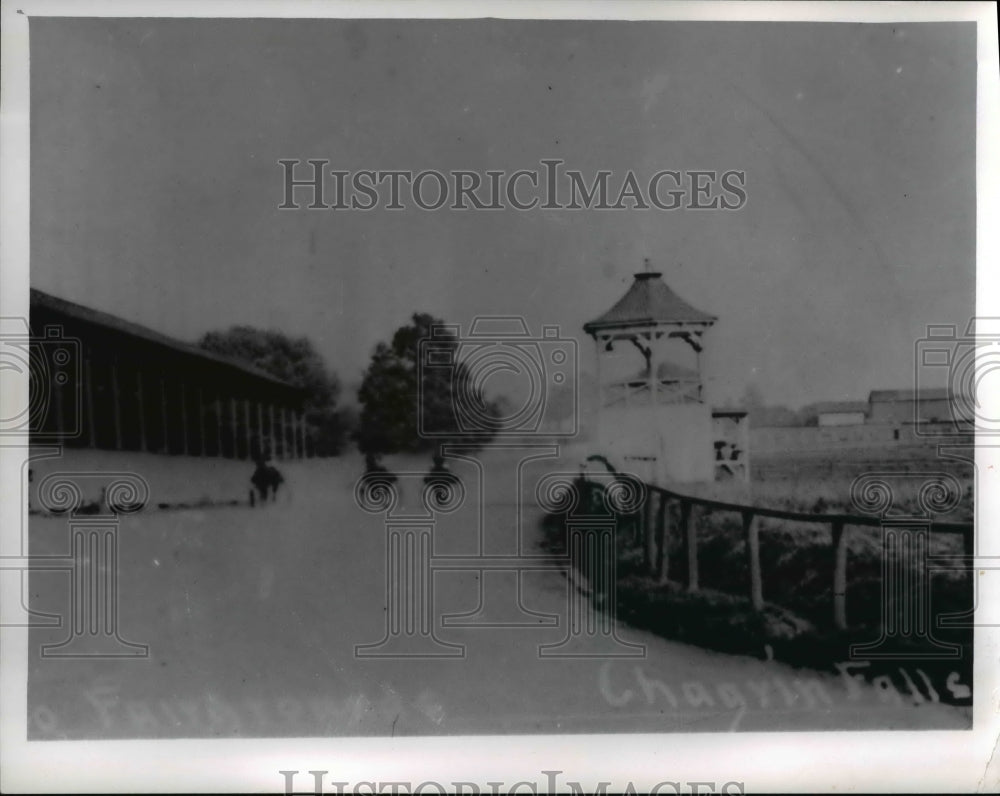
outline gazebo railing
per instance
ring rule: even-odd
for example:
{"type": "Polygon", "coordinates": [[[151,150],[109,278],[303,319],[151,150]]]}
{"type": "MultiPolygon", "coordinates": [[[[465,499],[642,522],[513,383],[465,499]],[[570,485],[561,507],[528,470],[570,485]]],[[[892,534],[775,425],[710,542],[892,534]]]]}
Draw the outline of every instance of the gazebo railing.
{"type": "Polygon", "coordinates": [[[607,408],[622,407],[692,403],[701,403],[701,382],[697,380],[662,379],[655,383],[655,401],[649,379],[635,379],[607,384],[603,388],[603,406],[607,408]]]}

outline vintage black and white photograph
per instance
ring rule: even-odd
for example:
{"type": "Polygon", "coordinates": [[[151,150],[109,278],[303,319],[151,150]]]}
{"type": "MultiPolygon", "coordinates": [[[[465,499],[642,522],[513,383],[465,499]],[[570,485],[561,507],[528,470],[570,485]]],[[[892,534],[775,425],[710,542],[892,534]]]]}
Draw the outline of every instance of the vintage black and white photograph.
{"type": "MultiPolygon", "coordinates": [[[[983,727],[994,726],[996,641],[984,612],[993,575],[982,502],[995,484],[1000,313],[985,311],[982,194],[997,184],[983,170],[983,71],[983,24],[996,42],[995,6],[971,3],[919,17],[914,5],[883,6],[873,18],[607,18],[611,12],[550,19],[415,13],[325,13],[174,16],[106,6],[101,13],[4,8],[25,35],[24,203],[5,205],[5,223],[24,224],[22,258],[7,258],[2,335],[4,392],[4,516],[4,632],[20,641],[19,727],[34,755],[75,743],[332,739],[494,738],[494,753],[528,735],[543,745],[601,734],[603,757],[650,735],[697,745],[763,732],[788,766],[799,733],[823,733],[861,748],[916,730],[979,760],[955,787],[1000,787],[983,727]]],[[[260,786],[287,793],[396,792],[378,769],[358,781],[338,774],[332,759],[289,757],[260,786]]],[[[583,792],[599,785],[554,764],[530,777],[407,779],[405,792],[583,792]]],[[[619,776],[621,789],[699,792],[676,766],[619,776]]],[[[744,793],[780,784],[724,768],[700,792],[744,793]]],[[[910,761],[902,758],[859,783],[912,788],[910,761]]],[[[843,786],[835,766],[807,780],[820,791],[843,786]]]]}

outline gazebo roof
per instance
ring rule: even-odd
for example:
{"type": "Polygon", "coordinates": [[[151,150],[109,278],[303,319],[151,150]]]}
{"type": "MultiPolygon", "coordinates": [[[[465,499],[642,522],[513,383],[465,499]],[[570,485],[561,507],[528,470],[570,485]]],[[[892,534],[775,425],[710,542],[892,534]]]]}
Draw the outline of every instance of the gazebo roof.
{"type": "Polygon", "coordinates": [[[618,329],[635,326],[647,326],[661,324],[693,324],[709,326],[716,322],[716,317],[695,308],[682,299],[662,280],[661,272],[645,271],[635,274],[634,281],[623,297],[605,313],[596,319],[585,324],[583,328],[589,334],[604,330],[618,329]]]}

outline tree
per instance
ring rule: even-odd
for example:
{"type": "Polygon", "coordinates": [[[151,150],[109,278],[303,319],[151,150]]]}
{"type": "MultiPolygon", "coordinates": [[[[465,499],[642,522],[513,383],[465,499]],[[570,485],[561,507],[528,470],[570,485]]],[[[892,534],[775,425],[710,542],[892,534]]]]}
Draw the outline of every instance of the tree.
{"type": "Polygon", "coordinates": [[[340,452],[347,435],[347,420],[343,411],[337,408],[341,385],[335,374],[328,370],[325,363],[308,338],[304,337],[293,338],[274,330],[263,330],[248,326],[234,326],[226,330],[206,333],[199,342],[199,346],[206,350],[244,362],[304,391],[303,417],[308,450],[319,456],[335,455],[340,452]]]}
{"type": "Polygon", "coordinates": [[[491,420],[500,416],[499,408],[472,385],[467,368],[457,360],[459,341],[453,334],[438,333],[433,338],[434,355],[429,367],[418,368],[421,341],[432,337],[432,327],[444,325],[442,321],[424,313],[415,313],[410,324],[398,328],[389,343],[380,342],[376,347],[358,393],[362,409],[355,437],[361,453],[378,457],[386,453],[435,451],[443,442],[485,443],[497,429],[491,420]],[[456,410],[458,403],[471,410],[464,415],[478,422],[478,433],[470,434],[468,424],[463,428],[456,410]]]}

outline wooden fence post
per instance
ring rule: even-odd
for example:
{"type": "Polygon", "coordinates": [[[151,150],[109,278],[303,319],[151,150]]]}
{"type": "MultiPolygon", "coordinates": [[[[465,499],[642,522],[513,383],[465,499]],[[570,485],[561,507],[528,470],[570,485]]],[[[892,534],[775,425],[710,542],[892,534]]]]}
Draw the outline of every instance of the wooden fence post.
{"type": "Polygon", "coordinates": [[[751,511],[743,511],[742,515],[744,536],[745,536],[750,583],[750,599],[754,610],[759,611],[763,608],[762,579],[760,560],[759,537],[758,525],[755,521],[755,514],[751,511]]]}
{"type": "Polygon", "coordinates": [[[833,588],[833,616],[836,629],[841,630],[847,630],[846,605],[847,577],[846,573],[847,559],[847,535],[842,521],[834,521],[831,527],[834,553],[833,588]]]}
{"type": "Polygon", "coordinates": [[[651,490],[647,490],[646,499],[643,507],[644,561],[647,572],[655,574],[656,551],[655,510],[655,502],[658,495],[651,490]]]}
{"type": "Polygon", "coordinates": [[[660,494],[655,523],[655,544],[656,550],[654,570],[654,575],[661,583],[667,581],[668,559],[666,547],[668,536],[666,531],[667,515],[666,509],[667,503],[667,494],[660,494]]]}
{"type": "Polygon", "coordinates": [[[699,588],[698,553],[698,546],[696,525],[692,520],[692,504],[688,501],[682,501],[680,512],[680,527],[684,535],[687,563],[687,588],[689,592],[697,592],[699,588]]]}
{"type": "Polygon", "coordinates": [[[629,515],[631,522],[631,536],[630,541],[632,545],[642,545],[645,502],[634,511],[629,515]]]}

